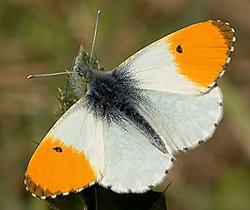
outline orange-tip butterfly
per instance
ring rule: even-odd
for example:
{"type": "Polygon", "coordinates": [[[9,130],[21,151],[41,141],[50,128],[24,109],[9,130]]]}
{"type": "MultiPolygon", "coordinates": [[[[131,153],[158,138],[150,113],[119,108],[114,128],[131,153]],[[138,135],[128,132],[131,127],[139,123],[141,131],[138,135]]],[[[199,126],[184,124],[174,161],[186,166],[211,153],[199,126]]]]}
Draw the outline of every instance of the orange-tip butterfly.
{"type": "Polygon", "coordinates": [[[136,53],[112,71],[104,72],[96,71],[88,65],[81,63],[76,59],[74,64],[78,62],[76,71],[88,81],[86,95],[69,108],[50,130],[39,145],[28,165],[25,175],[26,188],[35,196],[45,199],[49,197],[54,198],[58,195],[66,195],[72,192],[78,192],[90,185],[97,183],[118,193],[134,192],[139,193],[147,191],[162,182],[168,171],[172,166],[175,153],[193,148],[211,137],[222,117],[223,112],[221,91],[216,85],[217,80],[223,75],[225,65],[229,63],[231,54],[234,49],[233,45],[235,40],[234,30],[227,22],[209,20],[192,25],[162,38],[136,53]]]}

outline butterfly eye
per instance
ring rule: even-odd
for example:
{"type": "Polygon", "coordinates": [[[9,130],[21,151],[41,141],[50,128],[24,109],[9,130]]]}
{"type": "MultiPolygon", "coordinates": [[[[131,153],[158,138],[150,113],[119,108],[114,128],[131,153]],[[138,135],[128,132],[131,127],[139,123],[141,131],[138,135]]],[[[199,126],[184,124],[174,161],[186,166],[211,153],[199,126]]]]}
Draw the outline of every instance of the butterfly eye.
{"type": "Polygon", "coordinates": [[[59,153],[63,152],[62,151],[62,148],[60,147],[56,147],[52,149],[59,153]]]}
{"type": "Polygon", "coordinates": [[[176,50],[178,53],[182,53],[183,51],[182,47],[180,46],[182,45],[178,45],[176,48],[176,50]]]}
{"type": "Polygon", "coordinates": [[[79,73],[80,76],[86,76],[86,75],[89,70],[88,68],[89,68],[87,65],[81,64],[77,67],[76,71],[79,73]]]}

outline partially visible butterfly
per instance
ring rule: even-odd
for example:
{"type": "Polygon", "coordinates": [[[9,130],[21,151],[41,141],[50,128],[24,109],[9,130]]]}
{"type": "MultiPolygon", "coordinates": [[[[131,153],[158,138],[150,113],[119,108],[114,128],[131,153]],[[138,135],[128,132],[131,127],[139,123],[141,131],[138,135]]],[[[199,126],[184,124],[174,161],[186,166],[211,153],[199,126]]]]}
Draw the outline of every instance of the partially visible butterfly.
{"type": "Polygon", "coordinates": [[[223,75],[225,66],[230,60],[235,39],[234,30],[226,22],[211,20],[195,24],[162,38],[136,53],[112,71],[104,72],[96,71],[86,64],[82,63],[77,66],[77,72],[88,80],[87,94],[74,104],[54,125],[41,142],[30,161],[25,176],[25,183],[27,188],[33,195],[44,199],[50,197],[54,198],[58,195],[66,195],[71,192],[78,192],[92,184],[97,183],[118,193],[141,192],[148,191],[161,182],[172,165],[175,153],[193,148],[211,137],[222,117],[223,108],[221,91],[216,85],[217,80],[223,75]]]}

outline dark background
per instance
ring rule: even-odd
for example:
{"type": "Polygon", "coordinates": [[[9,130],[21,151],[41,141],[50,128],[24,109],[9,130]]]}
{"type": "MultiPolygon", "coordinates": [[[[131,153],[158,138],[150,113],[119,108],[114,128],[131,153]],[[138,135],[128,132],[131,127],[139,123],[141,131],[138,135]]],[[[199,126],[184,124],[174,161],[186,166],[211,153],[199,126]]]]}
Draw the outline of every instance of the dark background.
{"type": "Polygon", "coordinates": [[[48,209],[47,203],[31,196],[25,189],[23,183],[23,176],[28,161],[36,147],[35,141],[39,142],[56,120],[52,112],[56,111],[58,106],[57,95],[57,87],[64,86],[65,76],[30,80],[26,80],[26,75],[34,73],[47,73],[57,71],[62,71],[70,67],[73,57],[77,53],[81,39],[85,48],[89,51],[91,44],[97,8],[102,10],[95,52],[98,59],[108,70],[113,68],[139,49],[159,38],[174,31],[193,23],[209,19],[220,19],[228,21],[235,28],[237,37],[236,48],[226,74],[219,84],[223,91],[225,104],[225,110],[224,117],[213,138],[198,148],[185,154],[178,155],[177,160],[167,179],[167,183],[172,183],[166,194],[169,210],[248,210],[250,205],[250,114],[250,21],[250,0],[208,0],[204,1],[186,0],[122,0],[93,1],[79,0],[72,1],[60,0],[44,0],[39,2],[34,0],[0,0],[0,156],[0,209],[21,210],[41,210],[48,209]]]}

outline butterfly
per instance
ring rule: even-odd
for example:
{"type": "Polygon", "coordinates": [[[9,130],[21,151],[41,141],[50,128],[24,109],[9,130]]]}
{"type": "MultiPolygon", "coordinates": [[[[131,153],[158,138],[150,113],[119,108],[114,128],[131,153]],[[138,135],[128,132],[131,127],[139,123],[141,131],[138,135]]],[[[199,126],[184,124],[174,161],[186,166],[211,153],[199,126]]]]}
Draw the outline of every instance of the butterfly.
{"type": "Polygon", "coordinates": [[[25,186],[33,195],[45,199],[80,191],[87,187],[97,183],[118,193],[141,193],[150,190],[162,181],[172,166],[175,154],[180,151],[185,151],[196,147],[201,143],[211,138],[223,115],[223,102],[221,90],[216,84],[218,80],[224,73],[225,66],[230,62],[235,40],[234,29],[226,22],[209,20],[209,21],[197,23],[164,37],[137,52],[113,70],[105,72],[97,71],[84,64],[79,65],[77,70],[81,76],[86,77],[88,82],[86,95],[69,108],[44,137],[29,162],[25,175],[25,186]]]}

